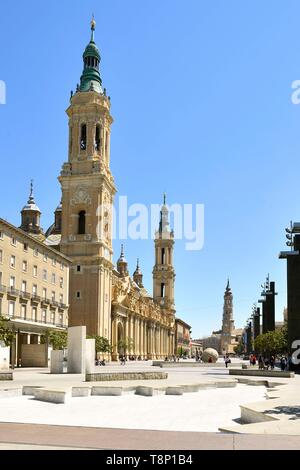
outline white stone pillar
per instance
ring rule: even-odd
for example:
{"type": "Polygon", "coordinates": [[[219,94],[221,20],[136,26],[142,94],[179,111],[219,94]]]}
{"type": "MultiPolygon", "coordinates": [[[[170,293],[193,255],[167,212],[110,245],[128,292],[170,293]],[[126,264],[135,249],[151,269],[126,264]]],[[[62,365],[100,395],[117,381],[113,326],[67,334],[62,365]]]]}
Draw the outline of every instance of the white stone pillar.
{"type": "Polygon", "coordinates": [[[86,346],[86,326],[79,326],[77,327],[72,327],[68,328],[68,373],[79,374],[85,373],[85,365],[86,356],[85,358],[86,346]]]}
{"type": "Polygon", "coordinates": [[[90,374],[94,372],[95,364],[95,355],[96,350],[95,343],[95,339],[86,339],[86,349],[85,360],[86,374],[90,374]]]}
{"type": "Polygon", "coordinates": [[[50,365],[50,373],[53,374],[63,374],[63,363],[64,355],[63,350],[52,350],[51,352],[50,365]]]}

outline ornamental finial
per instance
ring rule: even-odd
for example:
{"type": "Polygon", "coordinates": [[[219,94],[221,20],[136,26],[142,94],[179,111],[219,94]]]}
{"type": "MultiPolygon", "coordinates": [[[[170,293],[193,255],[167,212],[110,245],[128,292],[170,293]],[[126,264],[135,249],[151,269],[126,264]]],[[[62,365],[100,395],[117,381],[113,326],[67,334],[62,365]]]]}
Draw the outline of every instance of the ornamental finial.
{"type": "Polygon", "coordinates": [[[92,14],[91,26],[91,30],[94,31],[95,31],[96,26],[96,22],[94,16],[94,14],[92,14]]]}
{"type": "Polygon", "coordinates": [[[33,179],[31,179],[30,182],[30,191],[28,203],[32,203],[34,201],[33,190],[33,179]]]}
{"type": "Polygon", "coordinates": [[[96,22],[94,17],[94,13],[92,16],[91,25],[91,32],[92,30],[91,38],[92,43],[94,40],[94,32],[96,28],[96,22]]]}

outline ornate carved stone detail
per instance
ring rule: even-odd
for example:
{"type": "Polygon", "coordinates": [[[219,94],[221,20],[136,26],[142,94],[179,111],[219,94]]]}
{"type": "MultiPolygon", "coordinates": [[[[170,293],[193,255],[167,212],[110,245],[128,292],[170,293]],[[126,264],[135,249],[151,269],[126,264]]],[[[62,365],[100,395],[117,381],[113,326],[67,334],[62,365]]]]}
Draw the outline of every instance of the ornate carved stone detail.
{"type": "Polygon", "coordinates": [[[71,199],[70,204],[73,205],[83,204],[90,205],[92,201],[90,196],[85,186],[78,186],[76,189],[75,193],[73,198],[71,199]]]}

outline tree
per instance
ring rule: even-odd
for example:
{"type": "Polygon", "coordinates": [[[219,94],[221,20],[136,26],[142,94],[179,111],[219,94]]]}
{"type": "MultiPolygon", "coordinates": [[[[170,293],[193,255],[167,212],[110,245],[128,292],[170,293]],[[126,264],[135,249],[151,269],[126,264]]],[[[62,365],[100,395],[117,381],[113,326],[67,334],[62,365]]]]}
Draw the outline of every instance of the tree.
{"type": "Polygon", "coordinates": [[[128,337],[118,341],[117,346],[118,350],[123,350],[125,355],[126,353],[126,352],[134,347],[134,340],[131,338],[128,337]]]}
{"type": "Polygon", "coordinates": [[[52,330],[47,333],[47,335],[49,343],[53,348],[55,350],[62,350],[66,348],[67,346],[67,332],[65,331],[60,331],[52,330]]]}
{"type": "Polygon", "coordinates": [[[95,339],[95,345],[96,353],[111,353],[112,348],[108,339],[104,337],[96,335],[92,335],[94,336],[88,336],[89,339],[95,339]]]}
{"type": "Polygon", "coordinates": [[[0,315],[0,341],[4,342],[4,343],[6,347],[11,346],[12,343],[15,337],[15,333],[12,330],[8,325],[9,320],[5,318],[0,315]]]}
{"type": "Polygon", "coordinates": [[[288,346],[287,327],[285,326],[281,328],[274,331],[270,331],[264,334],[259,335],[255,340],[254,345],[255,343],[255,350],[260,352],[261,354],[268,355],[274,355],[283,354],[287,352],[288,346]]]}
{"type": "Polygon", "coordinates": [[[237,344],[234,348],[234,350],[235,354],[240,355],[244,353],[245,348],[242,338],[239,340],[238,346],[237,344]]]}

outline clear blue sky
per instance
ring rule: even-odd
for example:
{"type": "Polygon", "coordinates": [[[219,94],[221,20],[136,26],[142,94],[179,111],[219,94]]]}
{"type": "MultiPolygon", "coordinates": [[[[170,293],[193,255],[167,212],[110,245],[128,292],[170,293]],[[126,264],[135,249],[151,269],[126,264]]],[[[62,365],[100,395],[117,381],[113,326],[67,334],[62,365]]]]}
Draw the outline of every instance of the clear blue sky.
{"type": "MultiPolygon", "coordinates": [[[[260,292],[260,285],[268,272],[277,284],[277,316],[280,320],[286,301],[286,262],[278,260],[278,252],[285,248],[284,229],[291,219],[300,220],[299,170],[300,166],[300,107],[291,103],[291,82],[300,78],[300,53],[299,2],[275,0],[228,1],[170,0],[51,1],[47,2],[29,0],[1,4],[0,21],[0,78],[7,84],[7,105],[0,106],[1,216],[19,225],[19,212],[27,197],[30,178],[34,178],[36,199],[43,212],[42,224],[46,229],[52,222],[53,211],[61,196],[57,178],[62,164],[67,158],[67,118],[65,114],[71,89],[75,89],[82,70],[82,53],[90,37],[89,22],[93,11],[97,21],[96,41],[102,54],[101,75],[112,101],[113,126],[111,148],[111,166],[120,194],[128,196],[130,202],[156,203],[161,201],[162,192],[167,191],[169,203],[205,203],[205,246],[200,252],[186,252],[182,242],[176,243],[176,303],[178,315],[192,325],[195,338],[221,326],[223,295],[227,277],[231,280],[234,297],[234,313],[237,326],[243,326],[260,292]]],[[[127,241],[126,254],[132,272],[137,255],[141,258],[146,287],[152,291],[153,241],[127,241]]],[[[114,251],[120,252],[117,240],[114,251]]]]}

